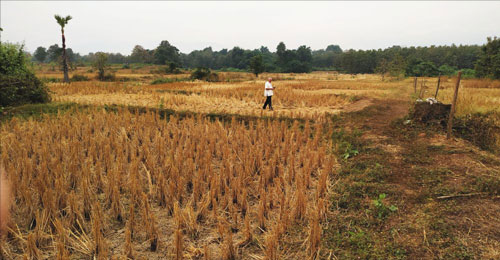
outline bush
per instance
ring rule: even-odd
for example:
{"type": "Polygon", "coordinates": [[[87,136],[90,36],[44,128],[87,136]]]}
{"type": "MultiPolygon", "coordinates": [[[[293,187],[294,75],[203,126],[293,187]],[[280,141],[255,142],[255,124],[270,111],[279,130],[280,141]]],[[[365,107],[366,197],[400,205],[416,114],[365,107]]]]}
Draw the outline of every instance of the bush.
{"type": "Polygon", "coordinates": [[[101,81],[115,81],[116,79],[116,78],[115,74],[110,72],[105,72],[103,76],[98,76],[98,79],[101,81]]]}
{"type": "Polygon", "coordinates": [[[161,84],[170,83],[176,82],[176,79],[172,78],[156,78],[158,79],[154,79],[151,83],[151,85],[161,84]]]}
{"type": "Polygon", "coordinates": [[[475,114],[469,114],[458,118],[454,121],[454,125],[453,129],[456,134],[460,137],[471,142],[480,148],[485,150],[492,151],[499,149],[500,148],[495,146],[498,142],[497,138],[499,138],[498,133],[500,133],[500,127],[495,122],[494,115],[490,113],[488,114],[482,114],[479,113],[475,114]]]}
{"type": "Polygon", "coordinates": [[[86,81],[90,80],[89,79],[87,76],[78,74],[74,74],[71,79],[71,82],[86,81]]]}
{"type": "Polygon", "coordinates": [[[418,77],[427,76],[431,77],[432,76],[436,76],[439,74],[439,70],[433,62],[427,61],[422,61],[417,63],[408,65],[410,67],[406,69],[410,71],[409,75],[417,76],[418,77]]]}
{"type": "Polygon", "coordinates": [[[441,66],[440,65],[439,69],[438,69],[441,75],[450,76],[455,75],[457,72],[457,68],[455,67],[450,66],[446,64],[441,66]]]}
{"type": "Polygon", "coordinates": [[[194,79],[203,80],[211,82],[215,82],[219,81],[219,78],[217,73],[211,72],[211,70],[207,68],[196,68],[191,74],[191,78],[194,79]]]}
{"type": "Polygon", "coordinates": [[[0,106],[12,106],[25,104],[30,103],[45,103],[50,101],[50,96],[47,89],[43,83],[33,74],[27,74],[23,76],[15,75],[4,75],[0,74],[0,106]]]}
{"type": "Polygon", "coordinates": [[[462,72],[462,78],[468,79],[471,78],[476,78],[476,71],[473,69],[463,69],[462,72]]]}
{"type": "Polygon", "coordinates": [[[42,81],[37,78],[33,72],[27,65],[27,60],[22,47],[20,47],[10,44],[0,43],[0,106],[11,106],[29,103],[42,103],[50,101],[50,96],[47,89],[42,81]]]}

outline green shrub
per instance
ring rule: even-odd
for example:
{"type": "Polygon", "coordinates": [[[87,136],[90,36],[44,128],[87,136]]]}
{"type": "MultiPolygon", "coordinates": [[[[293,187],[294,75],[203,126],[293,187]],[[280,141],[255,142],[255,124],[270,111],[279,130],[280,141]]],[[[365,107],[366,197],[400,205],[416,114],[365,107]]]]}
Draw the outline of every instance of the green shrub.
{"type": "Polygon", "coordinates": [[[50,96],[47,89],[42,81],[37,78],[32,70],[28,67],[27,59],[22,48],[12,44],[0,43],[0,106],[11,106],[29,103],[42,103],[50,101],[50,96]]]}
{"type": "Polygon", "coordinates": [[[188,78],[155,78],[151,83],[151,85],[162,84],[178,82],[188,81],[192,79],[188,78]]]}
{"type": "Polygon", "coordinates": [[[105,72],[103,76],[97,78],[100,80],[103,81],[116,81],[116,77],[114,73],[109,72],[105,72]]]}
{"type": "Polygon", "coordinates": [[[476,78],[476,71],[473,69],[463,69],[462,72],[462,78],[476,78]]]}
{"type": "Polygon", "coordinates": [[[78,74],[74,74],[71,79],[71,82],[86,81],[90,80],[89,79],[87,76],[78,74]]]}
{"type": "Polygon", "coordinates": [[[443,65],[438,68],[438,69],[441,75],[450,76],[455,75],[457,72],[457,68],[455,67],[450,66],[446,64],[443,65]]]}
{"type": "Polygon", "coordinates": [[[211,82],[215,82],[219,81],[219,78],[217,73],[211,72],[211,70],[207,68],[196,68],[191,74],[191,78],[194,79],[203,80],[211,82]]]}
{"type": "Polygon", "coordinates": [[[6,75],[0,74],[0,106],[12,106],[25,104],[30,103],[45,103],[50,101],[50,96],[47,89],[43,83],[33,74],[27,74],[23,76],[15,75],[6,75]]]}

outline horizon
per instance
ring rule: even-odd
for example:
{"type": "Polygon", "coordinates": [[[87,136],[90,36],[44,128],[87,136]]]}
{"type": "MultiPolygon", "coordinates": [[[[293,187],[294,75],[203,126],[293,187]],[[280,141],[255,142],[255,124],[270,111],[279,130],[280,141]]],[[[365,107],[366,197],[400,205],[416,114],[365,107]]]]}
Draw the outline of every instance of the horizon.
{"type": "Polygon", "coordinates": [[[25,44],[26,51],[33,53],[39,45],[46,48],[54,44],[60,45],[60,28],[55,21],[54,14],[74,16],[65,29],[67,47],[82,55],[99,52],[130,54],[135,45],[140,45],[147,49],[155,49],[163,39],[168,41],[184,54],[210,47],[215,51],[237,47],[253,50],[265,46],[273,53],[281,40],[292,50],[304,44],[314,50],[324,49],[331,44],[339,45],[343,50],[375,50],[393,47],[420,47],[462,45],[483,45],[488,37],[499,36],[500,17],[494,12],[500,9],[500,2],[320,2],[307,3],[301,2],[149,2],[53,2],[9,2],[1,1],[1,13],[2,41],[14,43],[25,44]],[[268,10],[269,14],[257,15],[261,10],[268,10]],[[135,19],[129,19],[138,13],[144,14],[135,19]],[[27,21],[26,16],[33,18],[27,21]]]}

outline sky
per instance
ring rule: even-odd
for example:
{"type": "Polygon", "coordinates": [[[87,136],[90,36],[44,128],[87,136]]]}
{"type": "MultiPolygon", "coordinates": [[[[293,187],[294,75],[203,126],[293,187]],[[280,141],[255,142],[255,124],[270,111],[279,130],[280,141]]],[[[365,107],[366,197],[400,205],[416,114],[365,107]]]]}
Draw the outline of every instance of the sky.
{"type": "Polygon", "coordinates": [[[374,1],[334,2],[278,1],[274,2],[252,1],[217,2],[117,1],[101,2],[87,1],[0,1],[1,14],[0,18],[1,38],[2,42],[24,43],[26,50],[32,52],[39,46],[47,47],[56,43],[61,46],[60,28],[54,18],[54,14],[69,15],[73,17],[65,29],[67,47],[82,54],[99,51],[130,54],[136,44],[148,49],[155,49],[162,40],[167,40],[184,53],[210,46],[215,50],[237,46],[246,49],[254,49],[265,45],[273,52],[282,40],[290,50],[302,45],[310,46],[313,50],[322,49],[331,44],[338,44],[343,49],[374,49],[390,47],[394,45],[407,46],[420,46],[462,44],[485,44],[487,36],[500,36],[500,1],[479,2],[475,1],[460,2],[446,1],[442,2],[374,1]]]}

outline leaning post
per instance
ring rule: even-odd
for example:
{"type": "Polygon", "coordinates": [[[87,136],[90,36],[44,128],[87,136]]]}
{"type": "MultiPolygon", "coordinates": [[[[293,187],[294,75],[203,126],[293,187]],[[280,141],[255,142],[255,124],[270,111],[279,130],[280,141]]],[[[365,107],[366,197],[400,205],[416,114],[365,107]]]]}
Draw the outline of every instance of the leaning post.
{"type": "Polygon", "coordinates": [[[448,140],[451,136],[452,131],[453,119],[456,108],[456,104],[461,77],[462,71],[460,71],[459,70],[456,84],[450,112],[449,117],[447,128],[447,138],[448,140]]]}
{"type": "Polygon", "coordinates": [[[440,78],[441,74],[439,74],[437,84],[436,92],[435,93],[435,97],[433,98],[437,99],[437,97],[440,85],[440,78]]]}

